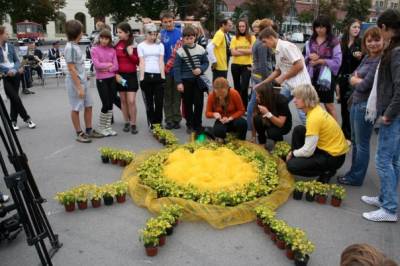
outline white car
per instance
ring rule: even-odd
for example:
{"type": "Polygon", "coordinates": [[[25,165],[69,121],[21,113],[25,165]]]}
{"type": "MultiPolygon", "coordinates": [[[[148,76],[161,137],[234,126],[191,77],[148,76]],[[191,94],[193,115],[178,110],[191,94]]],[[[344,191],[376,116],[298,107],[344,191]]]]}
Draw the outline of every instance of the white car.
{"type": "Polygon", "coordinates": [[[295,32],[294,34],[293,32],[289,38],[290,41],[296,43],[303,43],[305,41],[304,34],[300,32],[295,32]]]}
{"type": "Polygon", "coordinates": [[[81,41],[80,39],[79,44],[89,44],[91,43],[90,39],[87,34],[85,34],[81,37],[81,41]]]}

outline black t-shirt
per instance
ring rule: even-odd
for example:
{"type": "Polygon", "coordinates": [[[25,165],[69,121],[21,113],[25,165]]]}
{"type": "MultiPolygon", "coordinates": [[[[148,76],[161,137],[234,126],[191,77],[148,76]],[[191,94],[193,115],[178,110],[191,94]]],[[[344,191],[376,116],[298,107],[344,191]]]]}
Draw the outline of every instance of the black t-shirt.
{"type": "Polygon", "coordinates": [[[288,99],[283,95],[279,94],[278,97],[277,105],[277,109],[276,114],[274,112],[273,115],[278,117],[281,116],[285,116],[286,118],[286,120],[284,125],[282,128],[283,131],[288,132],[291,130],[292,124],[292,118],[291,113],[289,107],[288,99]]]}

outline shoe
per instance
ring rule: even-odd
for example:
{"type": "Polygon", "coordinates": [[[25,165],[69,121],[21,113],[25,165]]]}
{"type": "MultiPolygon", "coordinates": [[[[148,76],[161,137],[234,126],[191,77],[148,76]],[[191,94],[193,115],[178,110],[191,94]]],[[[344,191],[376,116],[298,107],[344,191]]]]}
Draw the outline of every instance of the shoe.
{"type": "Polygon", "coordinates": [[[104,135],[98,132],[94,129],[92,129],[89,134],[86,135],[90,138],[103,138],[104,136],[104,135]]]}
{"type": "Polygon", "coordinates": [[[125,123],[124,126],[123,131],[125,132],[129,132],[130,130],[130,123],[125,123]]]}
{"type": "Polygon", "coordinates": [[[28,128],[33,129],[36,127],[36,124],[30,120],[29,120],[27,121],[26,122],[26,123],[28,127],[28,128]]]}
{"type": "Polygon", "coordinates": [[[379,222],[397,222],[398,220],[397,214],[393,214],[389,212],[383,208],[379,208],[379,209],[374,211],[368,212],[366,212],[362,214],[363,218],[364,218],[370,221],[379,222]]]}
{"type": "Polygon", "coordinates": [[[169,122],[167,122],[165,128],[165,129],[170,130],[174,128],[174,124],[169,122]]]}
{"type": "Polygon", "coordinates": [[[108,134],[108,136],[115,136],[119,134],[111,128],[107,128],[106,130],[108,134]]]}
{"type": "Polygon", "coordinates": [[[136,125],[131,125],[131,128],[130,129],[132,134],[137,134],[138,132],[136,125]]]}
{"type": "Polygon", "coordinates": [[[317,181],[325,184],[329,184],[331,177],[333,177],[336,173],[336,171],[332,171],[331,170],[324,172],[317,180],[317,181]]]}
{"type": "Polygon", "coordinates": [[[380,208],[381,206],[381,201],[380,203],[379,198],[378,196],[374,197],[366,196],[362,196],[361,199],[361,201],[369,205],[370,205],[380,208]]]}
{"type": "Polygon", "coordinates": [[[91,143],[92,141],[84,132],[80,132],[77,136],[76,140],[79,142],[84,143],[91,143]]]}
{"type": "Polygon", "coordinates": [[[109,136],[116,136],[117,134],[117,132],[113,130],[111,125],[112,123],[111,124],[113,117],[113,112],[111,111],[107,111],[109,112],[105,114],[106,120],[106,126],[105,124],[106,132],[107,130],[109,136]]]}
{"type": "Polygon", "coordinates": [[[181,127],[179,122],[174,122],[173,125],[173,129],[180,129],[181,127]]]}
{"type": "Polygon", "coordinates": [[[25,94],[34,94],[36,93],[27,89],[24,89],[22,92],[25,94]]]}
{"type": "Polygon", "coordinates": [[[12,122],[12,124],[14,131],[18,131],[19,129],[18,125],[17,127],[17,122],[12,122]]]}
{"type": "Polygon", "coordinates": [[[9,201],[10,197],[7,195],[4,194],[0,196],[0,203],[5,203],[9,201]]]}
{"type": "Polygon", "coordinates": [[[353,186],[360,186],[363,184],[357,184],[353,183],[346,178],[347,177],[341,176],[343,177],[337,177],[337,181],[339,184],[353,186]]]}

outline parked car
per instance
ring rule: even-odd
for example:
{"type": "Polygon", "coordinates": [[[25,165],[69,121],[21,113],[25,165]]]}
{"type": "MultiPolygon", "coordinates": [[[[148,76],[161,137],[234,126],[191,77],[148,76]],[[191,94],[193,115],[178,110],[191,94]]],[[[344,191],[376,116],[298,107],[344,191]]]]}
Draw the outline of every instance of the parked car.
{"type": "Polygon", "coordinates": [[[80,41],[79,40],[79,44],[90,44],[91,42],[91,41],[87,34],[83,34],[83,35],[80,41]]]}
{"type": "Polygon", "coordinates": [[[305,41],[304,34],[300,32],[294,32],[294,34],[293,32],[289,38],[289,41],[296,43],[304,43],[305,41]]]}

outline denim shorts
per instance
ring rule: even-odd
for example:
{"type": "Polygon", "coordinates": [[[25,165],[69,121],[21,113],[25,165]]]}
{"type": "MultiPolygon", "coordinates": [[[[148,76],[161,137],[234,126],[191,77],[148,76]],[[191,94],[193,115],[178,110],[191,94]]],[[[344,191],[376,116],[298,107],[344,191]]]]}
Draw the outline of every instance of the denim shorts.
{"type": "Polygon", "coordinates": [[[85,95],[83,99],[79,98],[77,91],[76,91],[74,83],[72,79],[67,77],[65,81],[65,83],[68,95],[69,101],[72,111],[82,111],[87,107],[91,107],[93,104],[92,98],[90,94],[90,92],[88,88],[88,82],[86,81],[82,82],[82,86],[84,90],[85,95]]]}

